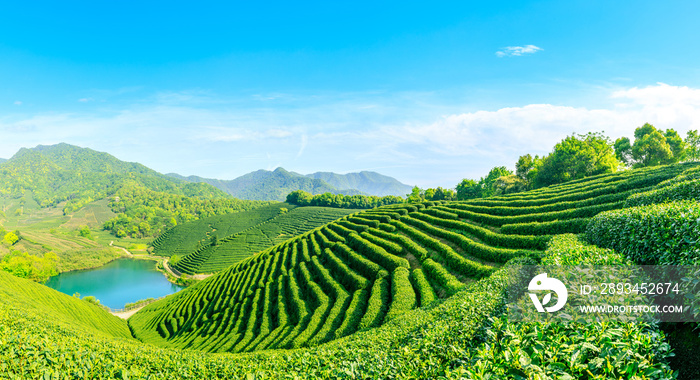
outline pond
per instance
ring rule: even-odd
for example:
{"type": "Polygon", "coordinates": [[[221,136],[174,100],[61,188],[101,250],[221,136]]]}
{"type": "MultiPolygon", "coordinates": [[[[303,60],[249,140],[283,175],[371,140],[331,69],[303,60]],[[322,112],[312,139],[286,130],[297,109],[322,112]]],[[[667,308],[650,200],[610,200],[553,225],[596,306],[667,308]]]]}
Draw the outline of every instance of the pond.
{"type": "Polygon", "coordinates": [[[123,258],[113,261],[101,267],[94,269],[62,273],[49,279],[45,285],[66,294],[71,295],[77,292],[83,297],[88,296],[93,296],[99,300],[101,304],[113,309],[123,308],[125,304],[148,298],[157,298],[177,292],[183,288],[168,281],[164,275],[156,270],[154,261],[123,258]]]}

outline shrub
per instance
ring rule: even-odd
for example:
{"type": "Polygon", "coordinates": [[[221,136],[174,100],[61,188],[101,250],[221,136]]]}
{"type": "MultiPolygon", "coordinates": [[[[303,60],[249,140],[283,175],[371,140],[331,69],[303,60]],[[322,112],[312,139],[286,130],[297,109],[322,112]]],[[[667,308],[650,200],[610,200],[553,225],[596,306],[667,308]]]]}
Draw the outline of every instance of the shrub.
{"type": "Polygon", "coordinates": [[[367,309],[359,324],[358,329],[361,330],[379,326],[383,321],[390,298],[389,289],[388,273],[384,270],[381,275],[376,279],[372,287],[370,297],[367,304],[367,309]]]}
{"type": "Polygon", "coordinates": [[[432,304],[437,298],[429,282],[420,268],[417,268],[412,271],[410,275],[410,279],[414,287],[417,291],[419,296],[419,300],[418,301],[421,307],[423,307],[432,304]]]}
{"type": "Polygon", "coordinates": [[[700,179],[695,179],[693,180],[676,183],[656,189],[631,195],[627,200],[625,206],[630,207],[647,205],[657,203],[661,203],[669,201],[686,200],[700,200],[700,179]]]}
{"type": "Polygon", "coordinates": [[[398,267],[392,272],[391,290],[392,298],[390,306],[384,321],[388,321],[409,310],[410,310],[416,306],[416,295],[409,279],[409,269],[402,267],[398,267]]]}
{"type": "Polygon", "coordinates": [[[400,267],[410,268],[408,261],[406,259],[389,254],[385,249],[363,238],[359,235],[355,233],[351,233],[348,237],[348,244],[370,260],[379,264],[386,269],[393,271],[395,268],[400,267]]]}
{"type": "Polygon", "coordinates": [[[466,286],[462,283],[441,265],[435,262],[431,259],[426,259],[422,263],[426,276],[435,283],[444,288],[448,296],[456,293],[466,286]]]}
{"type": "Polygon", "coordinates": [[[593,218],[587,229],[586,236],[588,241],[602,247],[611,248],[620,253],[625,255],[638,264],[664,264],[679,265],[700,263],[700,204],[696,201],[685,201],[636,207],[603,213],[593,218]]]}

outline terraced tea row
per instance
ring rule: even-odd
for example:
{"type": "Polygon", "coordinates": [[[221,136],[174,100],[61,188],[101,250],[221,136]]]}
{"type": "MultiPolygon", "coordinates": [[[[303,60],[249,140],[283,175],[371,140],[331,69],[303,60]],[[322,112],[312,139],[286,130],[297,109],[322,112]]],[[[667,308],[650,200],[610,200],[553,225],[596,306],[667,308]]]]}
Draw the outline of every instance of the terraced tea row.
{"type": "Polygon", "coordinates": [[[212,232],[218,235],[215,243],[212,238],[204,245],[182,258],[175,266],[180,272],[188,274],[201,273],[213,273],[227,268],[233,264],[284,241],[349,214],[358,211],[354,210],[321,207],[298,207],[286,212],[278,213],[273,217],[225,237],[219,238],[218,231],[212,232]]]}
{"type": "MultiPolygon", "coordinates": [[[[407,208],[393,207],[390,211],[393,218],[386,216],[386,210],[382,208],[350,216],[286,242],[240,263],[195,287],[142,310],[130,320],[135,336],[145,341],[172,347],[191,348],[214,352],[227,351],[239,352],[275,348],[292,348],[319,344],[351,334],[358,330],[378,326],[408,310],[455,293],[467,283],[489,275],[498,264],[464,252],[466,237],[454,238],[451,232],[423,223],[419,218],[422,213],[409,213],[407,208]],[[440,235],[449,237],[443,243],[440,235]]],[[[491,248],[512,256],[530,252],[491,248]]]]}

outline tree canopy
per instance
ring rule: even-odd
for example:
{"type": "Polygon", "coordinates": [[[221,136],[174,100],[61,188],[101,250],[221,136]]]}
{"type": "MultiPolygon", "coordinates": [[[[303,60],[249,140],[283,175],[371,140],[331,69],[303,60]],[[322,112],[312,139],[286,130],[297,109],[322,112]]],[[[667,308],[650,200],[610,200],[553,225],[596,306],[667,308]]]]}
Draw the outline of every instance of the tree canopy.
{"type": "Polygon", "coordinates": [[[615,172],[620,165],[610,140],[601,133],[590,132],[584,135],[570,135],[554,146],[554,151],[540,161],[535,162],[535,173],[533,177],[534,187],[541,187],[599,174],[615,172]]]}
{"type": "Polygon", "coordinates": [[[294,204],[300,206],[316,206],[342,208],[355,209],[366,209],[385,205],[405,202],[402,197],[394,196],[388,196],[380,197],[376,196],[354,195],[335,194],[328,192],[322,194],[314,195],[302,190],[297,190],[288,194],[286,198],[287,203],[294,204]]]}
{"type": "Polygon", "coordinates": [[[686,143],[678,134],[675,130],[671,129],[664,131],[658,129],[649,123],[645,123],[642,127],[635,129],[633,144],[628,137],[623,137],[616,140],[614,146],[616,157],[627,165],[635,168],[668,164],[674,163],[683,160],[686,153],[686,143]]]}

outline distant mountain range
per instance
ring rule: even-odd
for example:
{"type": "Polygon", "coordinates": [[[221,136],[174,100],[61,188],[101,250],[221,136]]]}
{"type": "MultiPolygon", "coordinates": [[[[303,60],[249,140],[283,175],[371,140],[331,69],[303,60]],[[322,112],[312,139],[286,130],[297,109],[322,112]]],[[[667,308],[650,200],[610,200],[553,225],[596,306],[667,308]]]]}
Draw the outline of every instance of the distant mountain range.
{"type": "Polygon", "coordinates": [[[173,173],[166,175],[192,182],[202,182],[207,183],[239,199],[258,200],[274,200],[283,201],[290,192],[297,190],[303,190],[314,195],[328,192],[336,194],[354,195],[358,194],[382,196],[389,195],[404,196],[411,192],[412,187],[402,183],[395,179],[375,172],[364,171],[359,173],[338,174],[330,172],[321,172],[305,175],[288,171],[280,167],[272,171],[260,170],[246,174],[232,180],[224,180],[204,178],[196,176],[190,176],[186,177],[173,173]]]}
{"type": "Polygon", "coordinates": [[[9,159],[0,159],[0,195],[19,195],[31,190],[34,199],[42,206],[54,205],[67,200],[81,207],[84,202],[102,198],[114,193],[127,182],[150,190],[205,199],[234,197],[239,199],[284,201],[289,193],[296,190],[303,190],[315,195],[327,192],[350,195],[361,194],[382,196],[387,195],[405,196],[413,188],[390,177],[373,172],[348,173],[344,175],[328,172],[321,172],[305,175],[278,168],[273,171],[259,170],[231,180],[210,179],[194,176],[185,177],[175,174],[164,175],[141,164],[122,161],[110,154],[63,143],[53,145],[40,145],[33,148],[22,148],[9,159]]]}

